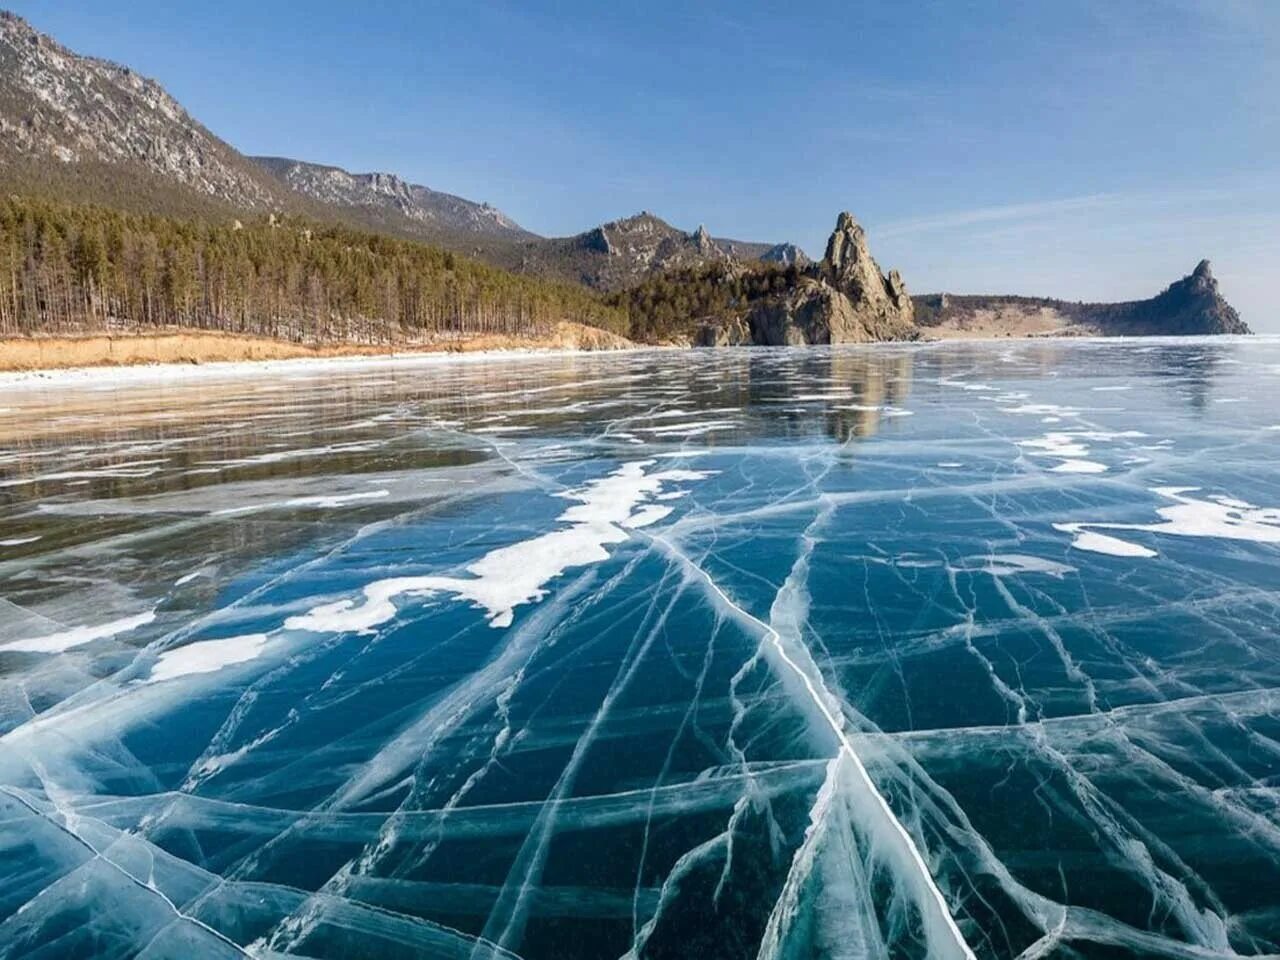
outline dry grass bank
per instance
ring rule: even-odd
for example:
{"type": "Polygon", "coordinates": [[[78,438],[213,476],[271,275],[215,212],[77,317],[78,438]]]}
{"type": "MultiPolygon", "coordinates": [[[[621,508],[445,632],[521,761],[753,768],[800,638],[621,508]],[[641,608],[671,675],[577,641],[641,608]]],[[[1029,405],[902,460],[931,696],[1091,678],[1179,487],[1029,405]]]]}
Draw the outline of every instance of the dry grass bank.
{"type": "Polygon", "coordinates": [[[545,337],[526,337],[491,335],[383,345],[349,343],[309,345],[268,338],[178,328],[156,333],[93,334],[81,336],[0,339],[0,372],[148,364],[201,363],[401,354],[531,349],[604,350],[632,347],[631,341],[606,331],[563,320],[545,337]]]}
{"type": "Polygon", "coordinates": [[[1004,303],[991,307],[978,308],[956,317],[949,318],[938,324],[921,327],[922,337],[928,340],[1063,337],[1096,335],[1101,332],[1093,326],[1074,321],[1060,311],[1048,306],[1011,303],[1004,303]]]}

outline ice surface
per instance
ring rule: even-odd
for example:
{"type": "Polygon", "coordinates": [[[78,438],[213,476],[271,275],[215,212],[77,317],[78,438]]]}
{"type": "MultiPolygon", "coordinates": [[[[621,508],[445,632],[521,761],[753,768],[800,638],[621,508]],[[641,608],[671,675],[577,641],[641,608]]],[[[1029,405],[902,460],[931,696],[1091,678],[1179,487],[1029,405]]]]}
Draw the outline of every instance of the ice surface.
{"type": "Polygon", "coordinates": [[[1280,459],[1274,455],[1280,340],[1230,338],[689,351],[227,368],[5,380],[0,446],[0,956],[213,956],[580,958],[1224,958],[1280,955],[1280,459]]]}

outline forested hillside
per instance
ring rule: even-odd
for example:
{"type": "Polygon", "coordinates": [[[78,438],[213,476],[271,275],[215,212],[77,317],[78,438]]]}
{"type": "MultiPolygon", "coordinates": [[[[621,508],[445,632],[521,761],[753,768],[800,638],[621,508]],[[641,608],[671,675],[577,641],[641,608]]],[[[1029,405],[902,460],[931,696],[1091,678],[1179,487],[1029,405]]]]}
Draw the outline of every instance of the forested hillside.
{"type": "Polygon", "coordinates": [[[569,319],[625,334],[626,312],[583,289],[514,275],[437,248],[336,226],[271,216],[224,222],[128,214],[102,208],[10,196],[0,202],[0,336],[140,329],[179,326],[285,338],[302,342],[399,342],[458,334],[536,334],[558,320],[569,319]]]}
{"type": "Polygon", "coordinates": [[[795,288],[801,269],[793,264],[785,266],[762,262],[757,264],[720,263],[674,270],[655,275],[628,289],[610,296],[608,302],[630,315],[630,338],[643,342],[656,343],[691,340],[703,322],[744,316],[752,303],[795,288]]]}

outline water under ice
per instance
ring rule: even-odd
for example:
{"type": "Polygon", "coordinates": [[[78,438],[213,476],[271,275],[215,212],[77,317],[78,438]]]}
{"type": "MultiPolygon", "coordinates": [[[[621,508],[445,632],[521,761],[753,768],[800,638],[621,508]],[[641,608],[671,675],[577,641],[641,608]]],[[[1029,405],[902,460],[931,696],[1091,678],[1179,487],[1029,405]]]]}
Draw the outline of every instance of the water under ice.
{"type": "Polygon", "coordinates": [[[1280,340],[1032,342],[378,363],[245,376],[194,375],[180,386],[119,378],[7,389],[0,419],[0,957],[226,956],[549,958],[763,957],[1202,958],[1277,954],[1280,937],[1280,340]]]}

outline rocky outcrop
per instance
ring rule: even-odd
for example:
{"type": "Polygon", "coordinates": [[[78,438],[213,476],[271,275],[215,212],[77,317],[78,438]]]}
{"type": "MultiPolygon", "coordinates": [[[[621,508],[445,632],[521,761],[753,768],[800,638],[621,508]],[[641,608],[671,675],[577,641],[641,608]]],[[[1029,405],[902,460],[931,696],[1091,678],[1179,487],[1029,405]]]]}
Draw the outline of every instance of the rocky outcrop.
{"type": "Polygon", "coordinates": [[[802,249],[791,243],[781,243],[773,246],[762,253],[758,259],[763,262],[804,267],[812,262],[802,249]]]}
{"type": "Polygon", "coordinates": [[[700,347],[720,347],[749,345],[753,342],[751,330],[742,318],[733,317],[721,322],[706,322],[699,327],[693,339],[693,345],[700,347]]]}
{"type": "Polygon", "coordinates": [[[1126,333],[1150,335],[1155,334],[1180,335],[1207,334],[1250,334],[1251,330],[1221,294],[1209,262],[1206,258],[1200,261],[1191,274],[1172,284],[1160,294],[1148,301],[1139,301],[1131,305],[1129,315],[1116,317],[1112,324],[1126,333]]]}
{"type": "Polygon", "coordinates": [[[788,273],[795,278],[788,288],[753,302],[742,317],[725,317],[703,325],[694,341],[703,346],[735,345],[742,343],[770,346],[858,343],[885,340],[907,340],[916,338],[913,303],[901,278],[895,270],[885,277],[871,255],[863,229],[848,212],[840,214],[822,262],[788,273]]]}
{"type": "Polygon", "coordinates": [[[853,339],[899,339],[910,334],[914,328],[914,306],[899,273],[894,269],[886,277],[870,254],[865,231],[847,211],[839,215],[836,228],[829,239],[824,259],[818,266],[818,277],[849,299],[856,325],[865,336],[860,338],[852,330],[853,339]]]}

